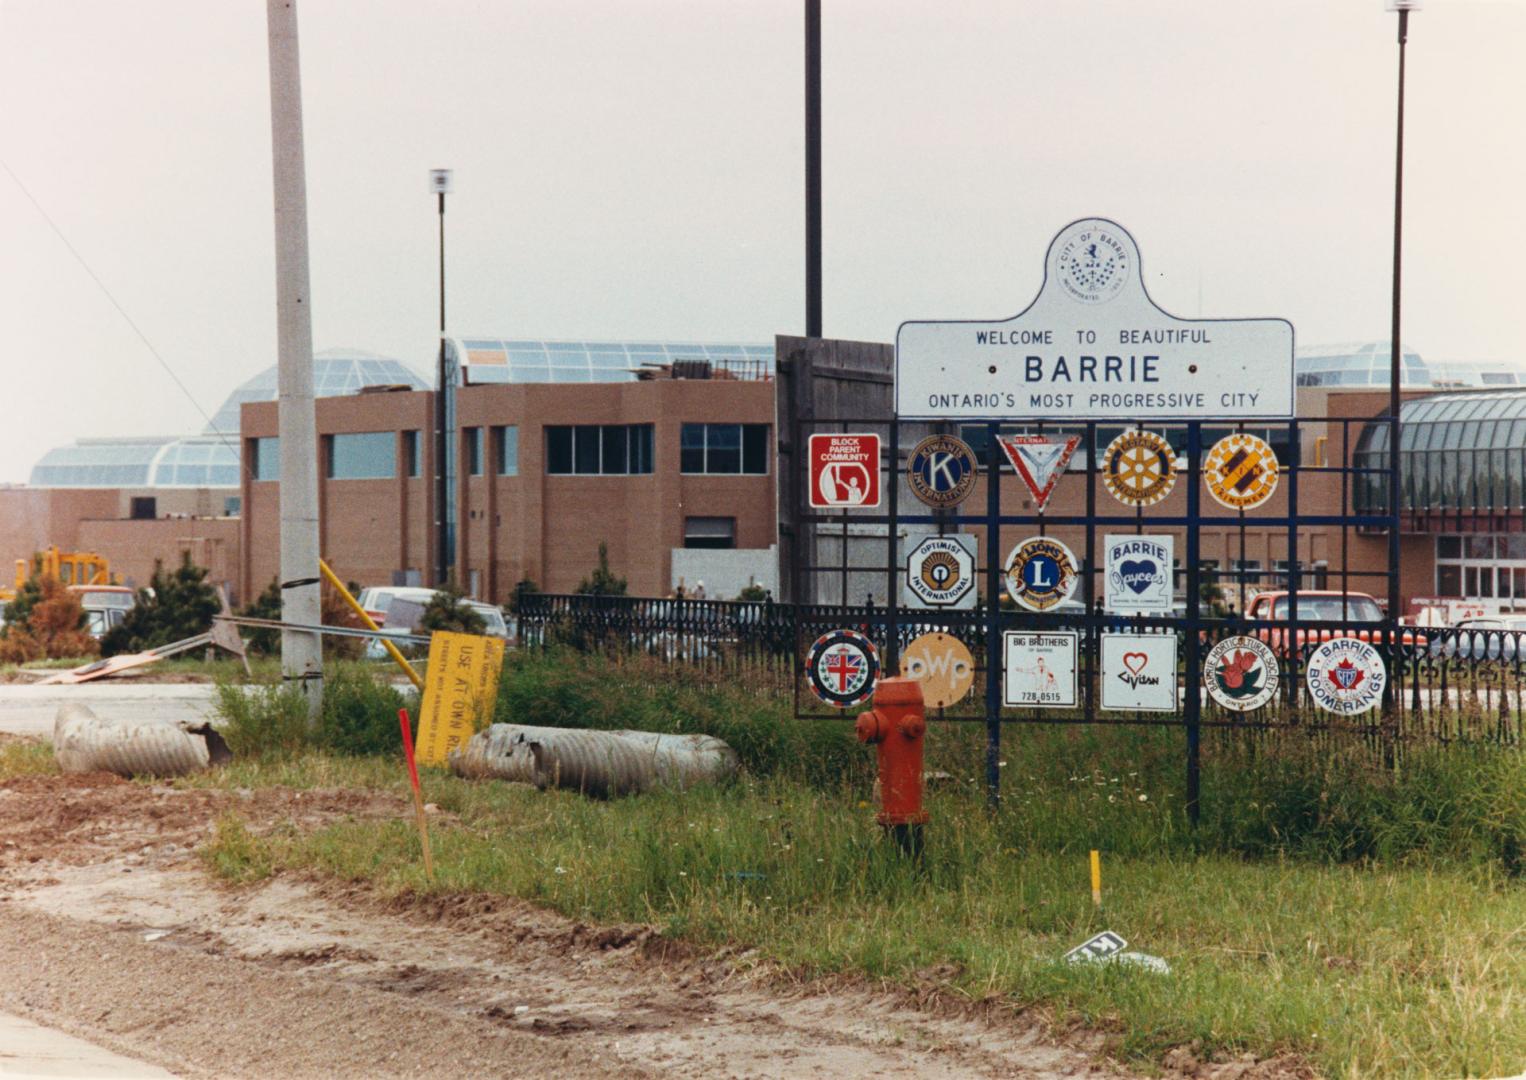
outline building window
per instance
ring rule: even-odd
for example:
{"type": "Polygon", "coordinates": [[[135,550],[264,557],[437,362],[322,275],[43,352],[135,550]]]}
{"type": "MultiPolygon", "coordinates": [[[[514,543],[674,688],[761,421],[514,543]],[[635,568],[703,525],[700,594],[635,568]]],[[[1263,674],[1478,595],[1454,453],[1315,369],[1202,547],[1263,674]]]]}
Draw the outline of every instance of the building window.
{"type": "Polygon", "coordinates": [[[253,462],[251,471],[253,479],[257,481],[276,481],[280,479],[279,458],[279,437],[264,437],[247,440],[253,462]]]}
{"type": "Polygon", "coordinates": [[[518,476],[518,427],[513,425],[495,427],[496,451],[496,473],[500,476],[518,476]]]}
{"type": "Polygon", "coordinates": [[[735,517],[686,517],[685,522],[684,547],[694,549],[732,549],[736,548],[735,537],[735,517]]]}
{"type": "Polygon", "coordinates": [[[157,518],[156,497],[132,497],[130,501],[130,519],[135,520],[151,520],[157,518]]]}
{"type": "Polygon", "coordinates": [[[1441,597],[1481,600],[1497,600],[1500,611],[1517,611],[1526,609],[1526,537],[1515,534],[1472,534],[1465,536],[1438,536],[1436,542],[1436,594],[1441,597]]]}
{"type": "Polygon", "coordinates": [[[395,435],[391,432],[371,432],[327,435],[327,468],[326,475],[328,479],[387,479],[395,477],[396,457],[395,435]]]}
{"type": "Polygon", "coordinates": [[[653,471],[653,426],[646,425],[599,425],[549,426],[545,428],[547,473],[555,475],[646,475],[653,471]]]}
{"type": "Polygon", "coordinates": [[[681,428],[680,449],[681,453],[680,468],[684,474],[751,475],[767,475],[769,467],[769,424],[684,424],[681,428]]]}
{"type": "Polygon", "coordinates": [[[422,476],[422,442],[419,430],[409,430],[402,432],[403,442],[403,452],[407,471],[406,475],[410,478],[416,478],[422,476]]]}
{"type": "Polygon", "coordinates": [[[467,473],[471,476],[480,476],[483,472],[483,428],[479,427],[465,428],[467,473]]]}
{"type": "Polygon", "coordinates": [[[225,498],[224,503],[224,517],[238,517],[241,513],[241,497],[237,496],[230,496],[225,498]]]}

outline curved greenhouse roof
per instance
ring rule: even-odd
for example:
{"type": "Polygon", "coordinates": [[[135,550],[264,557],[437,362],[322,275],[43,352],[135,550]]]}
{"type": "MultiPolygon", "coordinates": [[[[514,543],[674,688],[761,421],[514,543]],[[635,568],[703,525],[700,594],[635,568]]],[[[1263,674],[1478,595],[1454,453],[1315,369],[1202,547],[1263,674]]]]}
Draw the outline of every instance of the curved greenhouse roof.
{"type": "MultiPolygon", "coordinates": [[[[1526,458],[1526,388],[1446,392],[1412,400],[1403,404],[1400,415],[1401,510],[1414,513],[1459,512],[1494,513],[1526,504],[1526,458]]],[[[1353,464],[1370,469],[1386,469],[1390,424],[1380,417],[1365,425],[1353,455],[1353,464]]],[[[1384,482],[1375,474],[1357,488],[1357,509],[1382,512],[1388,504],[1384,482]]]]}
{"type": "MultiPolygon", "coordinates": [[[[367,386],[402,384],[416,390],[430,389],[429,385],[413,370],[396,359],[352,349],[329,349],[314,354],[314,392],[316,397],[340,396],[354,393],[367,386]]],[[[205,432],[236,436],[240,429],[240,406],[247,402],[272,401],[278,398],[277,367],[271,366],[234,389],[214,415],[205,432]]]]}
{"type": "Polygon", "coordinates": [[[236,487],[239,483],[239,460],[234,447],[216,438],[196,437],[184,439],[154,438],[83,439],[73,445],[51,449],[31,470],[29,485],[46,488],[71,487],[94,488],[121,487],[236,487]]]}
{"type": "Polygon", "coordinates": [[[583,342],[466,337],[448,339],[448,350],[459,366],[465,365],[471,383],[559,383],[622,382],[638,380],[638,371],[663,368],[682,361],[707,361],[713,369],[742,378],[759,379],[772,377],[775,351],[773,344],[618,342],[583,342]]]}
{"type": "MultiPolygon", "coordinates": [[[[1296,385],[1301,386],[1388,386],[1390,381],[1391,347],[1389,340],[1380,341],[1306,346],[1297,349],[1295,359],[1296,385]]],[[[1420,387],[1434,385],[1431,373],[1418,353],[1402,345],[1401,385],[1420,387]]]]}
{"type": "MultiPolygon", "coordinates": [[[[28,483],[33,487],[126,488],[171,488],[238,487],[240,468],[237,446],[240,428],[240,407],[243,403],[277,399],[277,368],[271,366],[237,387],[222,404],[203,434],[189,437],[91,438],[48,451],[32,469],[28,483]]],[[[314,385],[316,397],[345,396],[367,386],[404,384],[416,390],[429,388],[421,377],[398,360],[352,349],[330,349],[314,355],[314,385]]]]}

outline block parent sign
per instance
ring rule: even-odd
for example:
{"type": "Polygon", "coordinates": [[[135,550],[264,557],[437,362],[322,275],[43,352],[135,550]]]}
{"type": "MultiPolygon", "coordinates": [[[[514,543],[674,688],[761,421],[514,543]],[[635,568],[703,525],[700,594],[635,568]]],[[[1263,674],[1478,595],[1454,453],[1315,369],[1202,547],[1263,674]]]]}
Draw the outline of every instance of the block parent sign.
{"type": "Polygon", "coordinates": [[[1126,230],[1106,218],[1086,218],[1068,225],[1053,240],[1046,255],[1045,278],[1038,296],[1021,314],[1005,320],[907,321],[897,332],[895,406],[901,419],[1197,419],[1207,415],[1229,419],[1289,418],[1293,415],[1293,328],[1284,318],[1180,320],[1156,306],[1144,288],[1137,245],[1126,230]]]}

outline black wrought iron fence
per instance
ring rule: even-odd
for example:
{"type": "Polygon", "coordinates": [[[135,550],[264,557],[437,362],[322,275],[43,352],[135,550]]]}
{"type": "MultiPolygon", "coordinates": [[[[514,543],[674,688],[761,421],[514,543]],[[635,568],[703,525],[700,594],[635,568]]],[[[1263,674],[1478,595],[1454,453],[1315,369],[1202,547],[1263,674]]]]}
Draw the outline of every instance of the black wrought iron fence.
{"type": "MultiPolygon", "coordinates": [[[[1205,657],[1221,639],[1242,634],[1263,641],[1278,658],[1277,691],[1271,700],[1249,712],[1236,712],[1217,703],[1204,686],[1204,673],[1178,665],[1178,697],[1198,696],[1203,727],[1250,731],[1284,730],[1405,742],[1488,742],[1519,746],[1526,735],[1526,631],[1402,627],[1397,642],[1386,639],[1383,625],[1354,622],[1303,624],[1291,632],[1286,625],[1232,617],[1204,622],[1198,650],[1205,657]],[[1338,636],[1370,640],[1383,655],[1392,689],[1385,708],[1342,718],[1316,706],[1307,679],[1307,657],[1320,643],[1338,636]]],[[[882,657],[904,654],[916,637],[941,632],[963,641],[976,663],[976,687],[983,683],[989,614],[982,609],[890,613],[883,605],[811,605],[585,595],[528,594],[519,600],[519,638],[527,648],[561,645],[617,657],[643,657],[689,671],[752,678],[760,692],[791,693],[802,715],[838,718],[842,712],[818,707],[802,682],[800,657],[818,635],[841,629],[858,630],[874,642],[882,657]]],[[[1004,611],[998,616],[1002,631],[1073,630],[1088,640],[1081,651],[1080,698],[1075,709],[1035,712],[1003,707],[1000,717],[1005,724],[1045,723],[1182,725],[1181,714],[1099,712],[1101,674],[1093,660],[1099,635],[1115,631],[1179,633],[1170,619],[1124,618],[1104,613],[1049,615],[1004,611]]],[[[985,721],[985,704],[978,693],[935,715],[949,721],[985,721]]]]}

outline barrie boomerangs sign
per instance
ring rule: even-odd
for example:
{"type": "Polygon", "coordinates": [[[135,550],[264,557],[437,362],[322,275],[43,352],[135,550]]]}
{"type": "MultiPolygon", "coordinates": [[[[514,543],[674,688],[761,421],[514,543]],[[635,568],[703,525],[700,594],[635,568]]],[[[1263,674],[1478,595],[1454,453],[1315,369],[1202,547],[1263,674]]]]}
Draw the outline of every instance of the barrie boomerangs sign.
{"type": "Polygon", "coordinates": [[[1138,246],[1125,228],[1105,218],[1085,218],[1065,226],[1048,246],[1043,286],[1028,308],[1009,319],[907,321],[897,330],[895,411],[901,419],[1184,420],[1206,416],[1248,419],[1290,418],[1294,411],[1293,327],[1285,318],[1181,320],[1157,307],[1144,288],[1138,246]]]}

